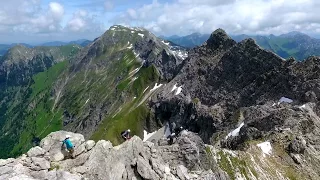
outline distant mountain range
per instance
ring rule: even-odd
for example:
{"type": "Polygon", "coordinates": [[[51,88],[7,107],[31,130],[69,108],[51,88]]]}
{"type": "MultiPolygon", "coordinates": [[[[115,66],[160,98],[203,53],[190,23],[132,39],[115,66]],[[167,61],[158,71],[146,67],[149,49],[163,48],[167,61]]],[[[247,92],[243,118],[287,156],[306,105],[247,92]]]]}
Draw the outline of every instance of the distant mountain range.
{"type": "MultiPolygon", "coordinates": [[[[301,61],[312,55],[320,55],[320,39],[313,38],[305,34],[296,31],[277,36],[273,35],[263,36],[260,35],[256,36],[251,36],[243,34],[241,35],[235,35],[231,37],[238,42],[239,42],[245,39],[250,38],[254,39],[257,43],[259,45],[263,48],[274,52],[283,58],[288,59],[286,58],[293,57],[297,59],[297,60],[301,61]]],[[[209,34],[205,34],[193,33],[193,34],[186,36],[181,37],[177,36],[165,37],[161,37],[174,43],[188,48],[192,48],[200,45],[204,43],[210,36],[209,34]]]]}
{"type": "Polygon", "coordinates": [[[32,45],[24,43],[20,43],[4,44],[0,44],[0,56],[4,55],[9,49],[17,45],[23,45],[23,46],[31,48],[31,47],[44,46],[48,47],[51,46],[57,46],[74,45],[79,45],[83,47],[84,47],[91,43],[92,41],[85,39],[81,39],[79,40],[67,42],[57,41],[47,42],[42,44],[36,45],[32,45]]]}
{"type": "Polygon", "coordinates": [[[42,46],[58,46],[67,45],[74,44],[79,45],[83,47],[86,46],[92,42],[92,41],[84,39],[81,39],[79,40],[67,42],[57,41],[49,42],[41,44],[39,45],[42,46]]]}

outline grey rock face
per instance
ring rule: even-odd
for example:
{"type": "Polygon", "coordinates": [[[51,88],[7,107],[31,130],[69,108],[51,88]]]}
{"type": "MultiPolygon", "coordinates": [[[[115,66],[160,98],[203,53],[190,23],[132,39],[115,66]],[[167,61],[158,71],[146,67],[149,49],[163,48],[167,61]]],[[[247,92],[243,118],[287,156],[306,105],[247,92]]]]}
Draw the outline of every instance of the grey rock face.
{"type": "Polygon", "coordinates": [[[41,150],[41,156],[33,156],[34,152],[40,150],[39,147],[34,148],[29,151],[30,156],[24,155],[16,159],[0,160],[0,179],[18,178],[25,179],[39,179],[58,180],[62,179],[69,180],[92,179],[122,179],[126,180],[139,179],[165,179],[172,180],[181,178],[188,179],[209,179],[214,177],[218,177],[216,173],[211,171],[205,164],[207,156],[202,156],[205,151],[203,142],[196,134],[184,131],[175,144],[171,145],[157,146],[150,142],[143,142],[139,137],[135,136],[121,145],[115,147],[108,141],[101,140],[96,143],[89,141],[85,142],[82,135],[63,131],[59,131],[50,134],[40,142],[44,154],[41,150]],[[61,140],[66,134],[71,135],[71,140],[76,144],[79,149],[74,152],[79,155],[72,159],[66,159],[58,161],[54,157],[61,149],[61,140]]]}
{"type": "Polygon", "coordinates": [[[290,143],[288,148],[289,152],[301,154],[303,154],[306,148],[307,143],[306,142],[304,138],[300,136],[297,137],[290,143]]]}
{"type": "MultiPolygon", "coordinates": [[[[319,79],[320,75],[320,59],[317,57],[311,57],[303,62],[286,61],[271,52],[263,50],[251,39],[237,43],[227,36],[223,30],[217,30],[203,46],[192,49],[189,53],[189,58],[186,59],[180,72],[174,79],[161,90],[158,95],[151,100],[150,104],[152,111],[155,115],[157,122],[175,122],[178,126],[182,125],[192,131],[199,133],[200,137],[207,143],[211,143],[216,137],[218,132],[222,132],[229,131],[237,125],[239,121],[240,108],[266,104],[270,106],[274,103],[277,104],[280,98],[284,96],[294,100],[294,102],[303,104],[307,101],[318,102],[320,93],[319,79]],[[182,92],[177,96],[172,90],[175,84],[182,87],[182,92]]],[[[279,114],[274,116],[271,123],[261,125],[260,128],[270,129],[282,123],[282,113],[288,114],[288,112],[279,112],[279,114]]],[[[255,129],[251,129],[252,136],[259,136],[255,129]]],[[[257,112],[252,114],[257,116],[257,112]]]]}
{"type": "Polygon", "coordinates": [[[41,147],[37,146],[32,148],[27,152],[28,157],[35,157],[42,156],[46,153],[45,152],[41,147]]]}
{"type": "Polygon", "coordinates": [[[65,139],[66,135],[70,135],[71,137],[70,139],[74,146],[77,148],[84,142],[85,142],[84,136],[80,134],[73,133],[64,131],[59,131],[51,133],[48,136],[41,140],[40,145],[45,152],[46,150],[46,155],[50,156],[52,162],[53,161],[60,161],[64,159],[64,157],[69,155],[69,154],[64,147],[61,151],[61,149],[62,141],[65,139]]]}

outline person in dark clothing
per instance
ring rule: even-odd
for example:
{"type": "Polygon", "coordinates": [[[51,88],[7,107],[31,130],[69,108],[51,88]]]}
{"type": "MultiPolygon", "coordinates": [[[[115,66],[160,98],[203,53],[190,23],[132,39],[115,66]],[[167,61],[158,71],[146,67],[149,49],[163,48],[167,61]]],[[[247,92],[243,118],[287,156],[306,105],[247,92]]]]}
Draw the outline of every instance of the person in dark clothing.
{"type": "Polygon", "coordinates": [[[183,127],[181,125],[180,127],[176,127],[174,130],[174,131],[177,136],[183,131],[183,127]]]}
{"type": "Polygon", "coordinates": [[[171,134],[166,138],[169,139],[168,142],[169,145],[172,145],[175,137],[176,135],[177,134],[173,133],[171,134]]]}
{"type": "Polygon", "coordinates": [[[130,134],[131,130],[129,129],[121,132],[121,136],[125,141],[129,139],[130,139],[130,134]]]}

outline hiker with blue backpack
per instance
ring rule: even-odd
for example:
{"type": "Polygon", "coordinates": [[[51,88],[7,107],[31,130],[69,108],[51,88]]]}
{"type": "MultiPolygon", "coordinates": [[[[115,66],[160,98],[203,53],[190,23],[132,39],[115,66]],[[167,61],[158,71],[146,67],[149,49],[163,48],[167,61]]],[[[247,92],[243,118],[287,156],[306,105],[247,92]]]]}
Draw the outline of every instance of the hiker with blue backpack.
{"type": "Polygon", "coordinates": [[[65,141],[64,139],[61,147],[63,150],[64,145],[65,145],[67,150],[72,158],[74,158],[74,157],[73,155],[75,146],[73,145],[70,139],[71,137],[70,135],[66,135],[65,141]]]}

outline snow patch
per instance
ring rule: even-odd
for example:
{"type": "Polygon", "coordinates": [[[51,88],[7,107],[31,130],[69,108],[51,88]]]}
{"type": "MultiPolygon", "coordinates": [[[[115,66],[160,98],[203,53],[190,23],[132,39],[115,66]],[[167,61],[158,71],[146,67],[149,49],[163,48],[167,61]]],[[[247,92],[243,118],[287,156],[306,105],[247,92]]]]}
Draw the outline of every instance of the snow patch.
{"type": "Polygon", "coordinates": [[[271,143],[267,141],[268,142],[264,142],[256,145],[259,147],[260,147],[263,153],[263,157],[265,157],[265,155],[271,155],[272,152],[272,148],[271,143]]]}
{"type": "Polygon", "coordinates": [[[235,129],[227,135],[225,139],[227,139],[231,136],[233,136],[234,137],[239,135],[240,130],[243,125],[244,127],[244,123],[242,122],[239,127],[235,129]]]}
{"type": "Polygon", "coordinates": [[[175,95],[177,95],[181,93],[182,91],[182,86],[178,87],[176,92],[175,95]]]}
{"type": "Polygon", "coordinates": [[[144,136],[143,140],[144,142],[154,135],[157,131],[155,131],[151,133],[148,133],[145,129],[144,131],[144,136]]]}
{"type": "Polygon", "coordinates": [[[172,89],[171,92],[175,91],[176,89],[175,95],[177,95],[181,93],[182,91],[182,86],[178,87],[177,86],[176,84],[175,84],[172,89]]]}
{"type": "Polygon", "coordinates": [[[150,90],[150,92],[151,92],[161,87],[163,85],[161,84],[158,85],[158,83],[156,83],[153,89],[150,90]]]}
{"type": "Polygon", "coordinates": [[[115,30],[115,28],[111,28],[110,30],[115,30]]]}
{"type": "Polygon", "coordinates": [[[168,46],[171,44],[168,42],[166,43],[165,41],[161,41],[162,43],[168,46]]]}
{"type": "Polygon", "coordinates": [[[131,31],[132,34],[136,33],[134,32],[136,31],[131,31]]]}
{"type": "Polygon", "coordinates": [[[281,97],[279,101],[279,103],[285,102],[286,103],[292,103],[293,101],[293,100],[285,97],[281,97]]]}
{"type": "Polygon", "coordinates": [[[131,49],[133,48],[133,45],[131,44],[126,48],[131,49]]]}
{"type": "Polygon", "coordinates": [[[304,105],[299,106],[300,109],[307,109],[306,104],[302,104],[304,105]]]}
{"type": "Polygon", "coordinates": [[[138,98],[136,97],[132,98],[134,99],[138,98]]]}
{"type": "Polygon", "coordinates": [[[176,85],[177,84],[175,84],[172,89],[171,92],[172,92],[178,88],[176,85]]]}
{"type": "Polygon", "coordinates": [[[144,34],[140,33],[137,34],[143,38],[144,36],[144,34]]]}
{"type": "Polygon", "coordinates": [[[171,51],[174,55],[179,57],[183,59],[186,59],[188,56],[187,52],[183,52],[180,50],[176,50],[178,51],[171,50],[171,51]]]}

